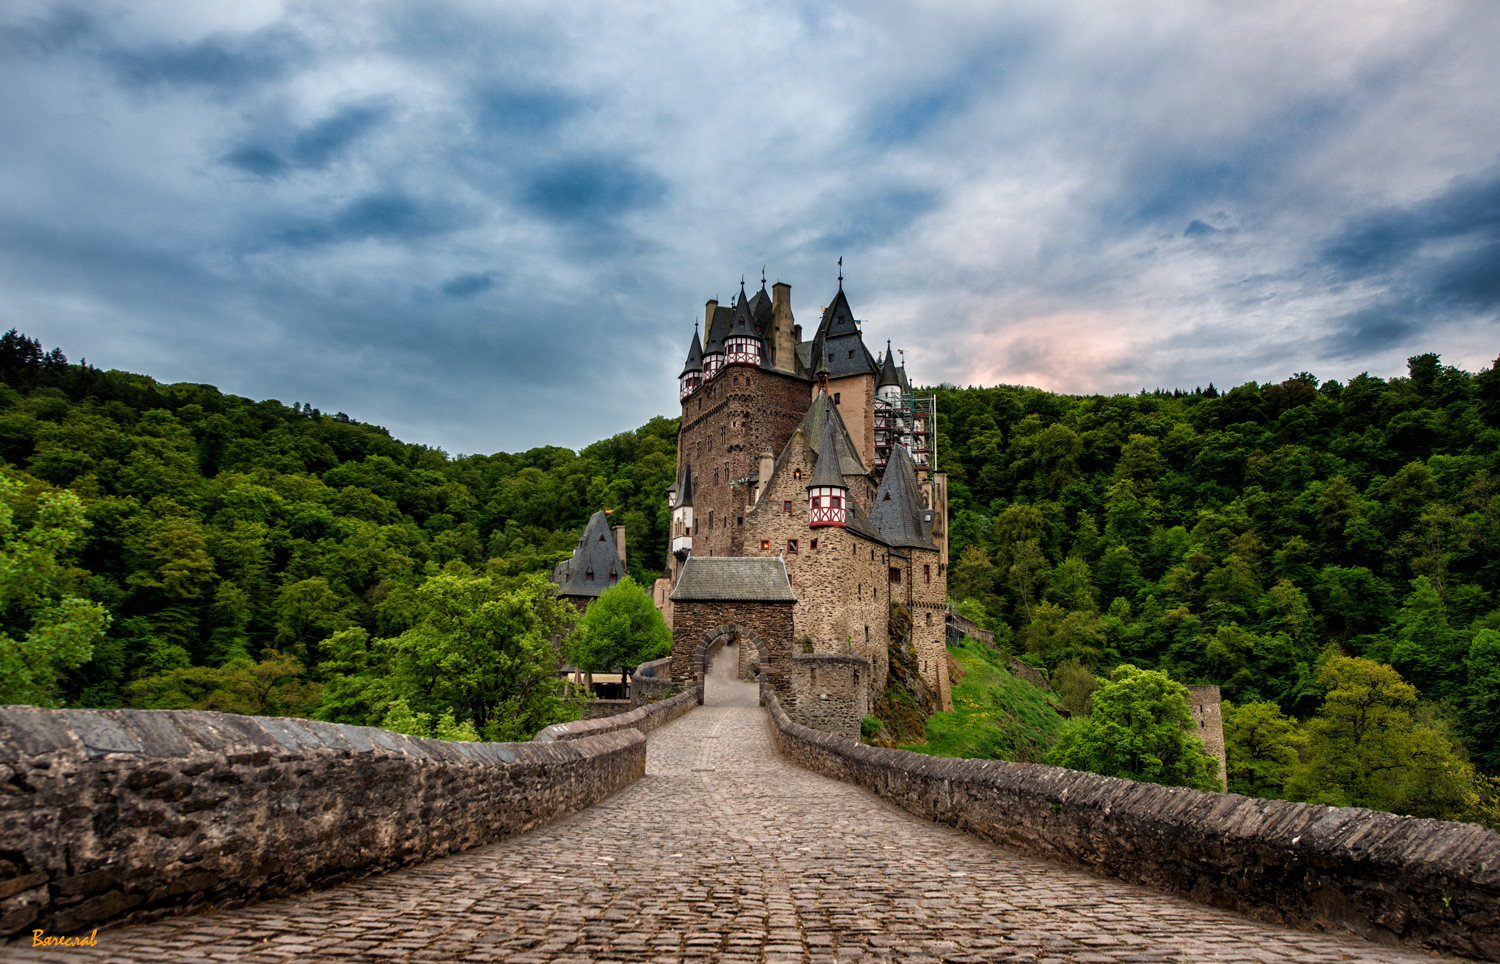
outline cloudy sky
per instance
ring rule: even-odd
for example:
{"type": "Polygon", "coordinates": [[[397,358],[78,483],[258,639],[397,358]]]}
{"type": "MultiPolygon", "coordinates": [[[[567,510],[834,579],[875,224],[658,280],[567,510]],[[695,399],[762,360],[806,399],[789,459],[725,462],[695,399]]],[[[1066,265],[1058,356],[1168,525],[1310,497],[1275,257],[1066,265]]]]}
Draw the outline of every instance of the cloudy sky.
{"type": "Polygon", "coordinates": [[[872,349],[892,338],[920,383],[1027,384],[1074,393],[1280,380],[1305,369],[1325,378],[1403,374],[1407,356],[1429,350],[1472,372],[1500,353],[1500,5],[1492,0],[1248,0],[1241,2],[630,2],[159,0],[82,4],[5,0],[0,26],[0,321],[93,364],[339,411],[456,454],[587,443],[676,410],[675,377],[705,299],[731,297],[742,276],[790,282],[797,319],[810,328],[836,288],[837,257],[872,349]]]}

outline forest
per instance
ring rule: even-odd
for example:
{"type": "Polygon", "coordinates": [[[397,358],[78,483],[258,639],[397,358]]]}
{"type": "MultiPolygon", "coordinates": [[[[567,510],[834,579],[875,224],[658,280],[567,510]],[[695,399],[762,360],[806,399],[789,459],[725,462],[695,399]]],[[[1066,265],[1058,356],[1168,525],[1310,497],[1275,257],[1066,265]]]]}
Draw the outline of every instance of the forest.
{"type": "MultiPolygon", "coordinates": [[[[1305,372],[1278,383],[1108,396],[1065,396],[1025,387],[938,388],[937,460],[950,479],[950,596],[1007,650],[1050,672],[1079,717],[1123,665],[1162,672],[1182,683],[1218,683],[1223,691],[1232,790],[1460,817],[1491,801],[1500,760],[1500,372],[1461,372],[1429,353],[1411,358],[1406,377],[1322,381],[1305,372]],[[1351,732],[1346,706],[1365,707],[1351,732]]],[[[96,370],[14,331],[0,338],[0,502],[0,701],[83,706],[197,707],[288,714],[503,739],[569,712],[534,668],[568,614],[549,605],[544,574],[568,554],[592,510],[607,508],[628,531],[632,581],[648,586],[663,566],[678,420],[662,418],[584,448],[458,456],[393,439],[386,430],[298,402],[251,401],[198,384],[163,385],[144,375],[96,370]],[[503,653],[481,644],[498,632],[517,643],[503,653]]]]}

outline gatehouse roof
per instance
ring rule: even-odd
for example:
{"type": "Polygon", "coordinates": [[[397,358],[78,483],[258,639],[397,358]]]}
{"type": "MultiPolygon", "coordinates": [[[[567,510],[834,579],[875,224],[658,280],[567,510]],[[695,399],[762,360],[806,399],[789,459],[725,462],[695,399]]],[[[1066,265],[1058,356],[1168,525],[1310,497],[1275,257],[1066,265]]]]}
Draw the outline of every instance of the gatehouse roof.
{"type": "Polygon", "coordinates": [[[796,602],[783,560],[779,558],[750,557],[688,556],[670,598],[673,602],[696,601],[753,602],[796,602]]]}

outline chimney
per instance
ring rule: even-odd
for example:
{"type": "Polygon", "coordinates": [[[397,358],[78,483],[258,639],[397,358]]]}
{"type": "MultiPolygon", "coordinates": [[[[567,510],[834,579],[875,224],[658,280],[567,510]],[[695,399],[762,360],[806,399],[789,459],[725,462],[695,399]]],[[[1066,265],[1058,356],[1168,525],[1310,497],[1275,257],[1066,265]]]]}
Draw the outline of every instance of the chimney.
{"type": "Polygon", "coordinates": [[[772,320],[771,345],[778,368],[790,371],[795,370],[795,347],[798,328],[795,323],[790,301],[790,285],[779,281],[772,286],[772,320]]]}
{"type": "Polygon", "coordinates": [[[717,299],[711,299],[706,302],[703,341],[706,348],[718,303],[717,299]]]}
{"type": "Polygon", "coordinates": [[[626,563],[626,544],[625,525],[613,526],[614,537],[616,549],[622,565],[626,563]]]}
{"type": "Polygon", "coordinates": [[[763,497],[768,482],[771,476],[774,466],[774,454],[769,448],[760,453],[759,464],[758,485],[757,489],[759,496],[763,497]]]}

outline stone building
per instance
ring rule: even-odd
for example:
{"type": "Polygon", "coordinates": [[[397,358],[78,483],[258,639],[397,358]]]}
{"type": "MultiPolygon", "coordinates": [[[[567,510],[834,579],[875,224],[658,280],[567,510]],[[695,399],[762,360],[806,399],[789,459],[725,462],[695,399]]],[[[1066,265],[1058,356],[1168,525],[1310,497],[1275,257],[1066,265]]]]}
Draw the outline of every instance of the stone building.
{"type": "Polygon", "coordinates": [[[935,413],[928,400],[914,398],[904,369],[887,349],[880,358],[870,354],[841,283],[812,335],[804,340],[791,308],[791,285],[777,283],[768,291],[763,277],[761,289],[750,296],[743,287],[727,307],[712,300],[706,304],[703,337],[695,329],[678,385],[682,410],[676,480],[667,493],[672,510],[668,572],[654,592],[676,633],[683,598],[675,591],[690,559],[723,558],[781,559],[796,599],[790,608],[799,653],[862,657],[870,666],[860,677],[871,698],[883,691],[887,674],[890,605],[906,606],[913,616],[913,642],[924,678],[950,709],[945,639],[947,555],[945,477],[935,473],[930,441],[935,413]]]}

